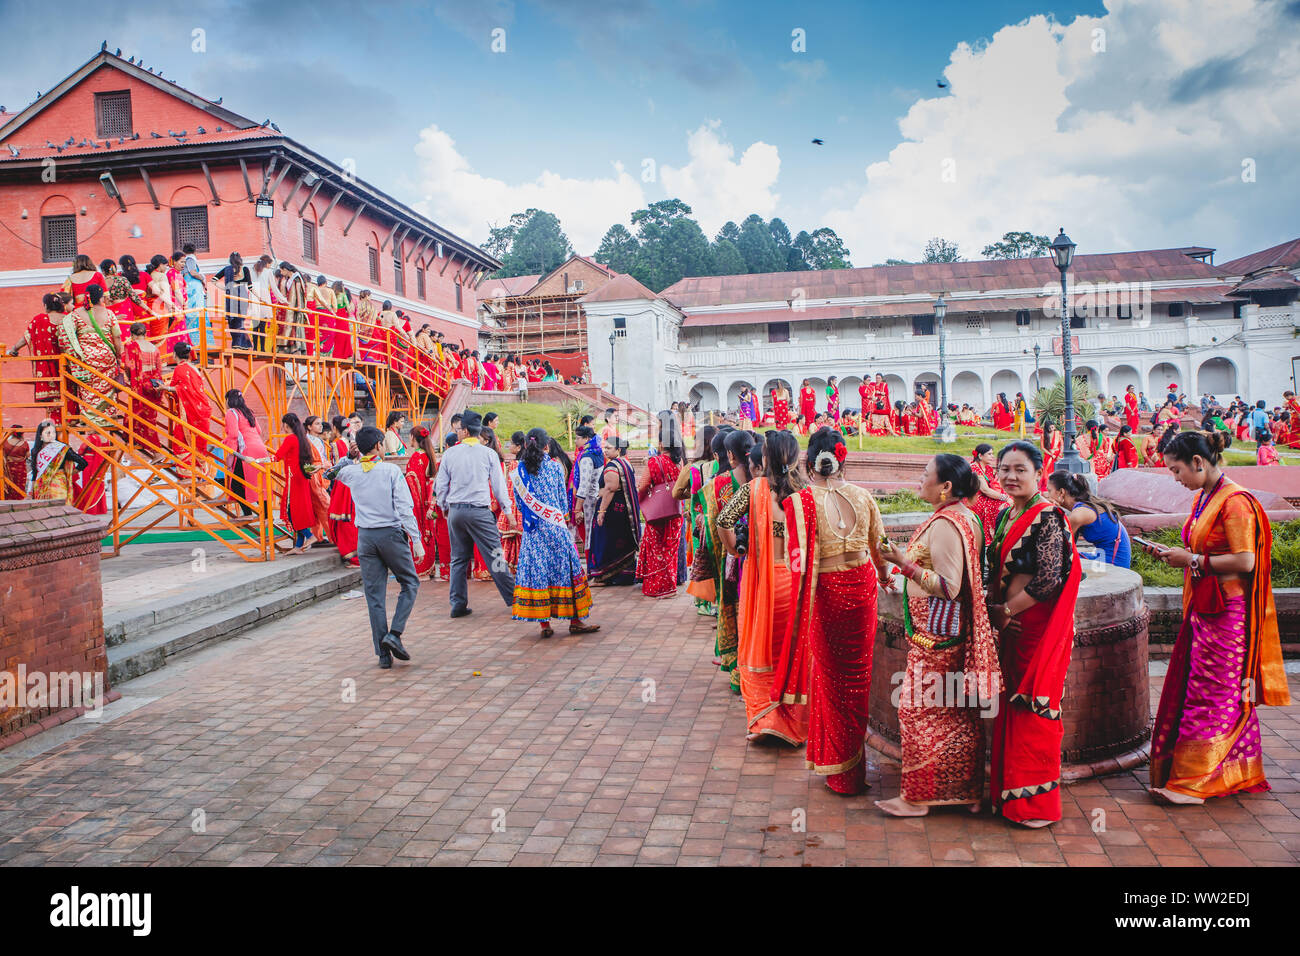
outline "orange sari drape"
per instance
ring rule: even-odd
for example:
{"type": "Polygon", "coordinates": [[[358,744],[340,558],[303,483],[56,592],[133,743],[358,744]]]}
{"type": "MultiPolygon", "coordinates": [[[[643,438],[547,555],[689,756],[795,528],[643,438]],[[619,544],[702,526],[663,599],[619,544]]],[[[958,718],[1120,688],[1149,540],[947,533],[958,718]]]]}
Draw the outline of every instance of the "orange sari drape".
{"type": "Polygon", "coordinates": [[[784,562],[777,562],[772,534],[770,491],[767,479],[759,477],[751,482],[749,488],[749,536],[751,550],[741,582],[739,617],[738,665],[742,697],[745,701],[748,733],[773,736],[797,746],[805,741],[807,734],[807,705],[771,700],[777,660],[782,659],[791,613],[792,573],[784,562]]]}

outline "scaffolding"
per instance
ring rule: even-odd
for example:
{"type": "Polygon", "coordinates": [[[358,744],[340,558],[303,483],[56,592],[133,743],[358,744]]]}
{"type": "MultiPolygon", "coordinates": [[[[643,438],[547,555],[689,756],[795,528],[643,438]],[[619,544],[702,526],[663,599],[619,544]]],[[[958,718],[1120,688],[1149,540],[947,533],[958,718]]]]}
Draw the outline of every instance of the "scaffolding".
{"type": "Polygon", "coordinates": [[[485,318],[492,328],[490,334],[492,350],[528,356],[551,352],[586,352],[587,342],[585,316],[578,301],[586,291],[535,296],[517,295],[484,300],[485,318]]]}

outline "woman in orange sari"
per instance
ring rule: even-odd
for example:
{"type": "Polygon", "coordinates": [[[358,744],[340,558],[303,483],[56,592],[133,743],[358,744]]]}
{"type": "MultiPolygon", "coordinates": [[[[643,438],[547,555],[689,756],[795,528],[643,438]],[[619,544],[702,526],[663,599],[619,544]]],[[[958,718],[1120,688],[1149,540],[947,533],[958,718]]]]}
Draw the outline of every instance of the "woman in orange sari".
{"type": "Polygon", "coordinates": [[[1061,702],[1074,634],[1074,613],[1082,570],[1064,511],[1038,494],[1043,462],[1041,451],[1028,441],[1016,440],[1003,447],[998,458],[998,479],[1011,502],[1000,518],[989,553],[988,615],[999,636],[1004,686],[996,716],[992,748],[992,798],[994,810],[1013,822],[1032,828],[1047,826],[1061,819],[1060,778],[1063,731],[1061,702]]]}
{"type": "Polygon", "coordinates": [[[973,813],[979,811],[984,791],[984,735],[980,712],[991,708],[1001,692],[1001,676],[996,645],[982,595],[983,534],[979,517],[965,505],[977,486],[975,473],[967,462],[957,455],[940,454],[927,464],[918,495],[935,509],[917,530],[905,550],[887,542],[880,546],[885,557],[897,564],[904,578],[904,630],[908,640],[907,662],[899,692],[898,710],[902,753],[901,796],[875,804],[891,816],[926,816],[931,806],[964,805],[973,813]]]}
{"type": "Polygon", "coordinates": [[[1285,706],[1290,703],[1271,581],[1271,525],[1261,505],[1248,491],[1227,478],[1220,458],[1232,439],[1222,432],[1185,431],[1166,444],[1163,459],[1178,482],[1197,493],[1193,510],[1182,528],[1183,548],[1146,549],[1153,557],[1184,571],[1183,623],[1170,659],[1153,729],[1150,773],[1153,796],[1172,804],[1202,804],[1207,798],[1270,790],[1264,771],[1257,705],[1285,706]]]}
{"type": "Polygon", "coordinates": [[[879,548],[885,532],[878,507],[868,490],[843,480],[841,471],[847,452],[841,433],[825,426],[809,440],[807,470],[812,484],[783,501],[789,561],[793,573],[791,637],[784,642],[772,685],[772,700],[787,704],[809,703],[806,763],[834,792],[852,796],[866,789],[864,757],[873,644],[876,627],[877,585],[893,586],[879,548]]]}
{"type": "Polygon", "coordinates": [[[313,509],[316,517],[313,527],[313,531],[318,542],[328,541],[327,532],[329,521],[329,497],[328,482],[324,473],[333,463],[324,434],[324,421],[318,416],[313,415],[304,420],[303,425],[311,446],[314,469],[310,479],[313,509]]]}
{"type": "Polygon", "coordinates": [[[717,526],[727,552],[736,557],[747,555],[741,586],[738,625],[737,669],[746,710],[748,741],[769,735],[797,747],[807,739],[807,705],[772,699],[775,662],[782,657],[790,623],[791,573],[787,564],[785,514],[781,503],[805,484],[798,469],[799,443],[788,431],[768,431],[763,448],[763,474],[738,489],[718,515],[717,526]],[[739,542],[735,531],[738,520],[748,517],[747,542],[739,542]]]}

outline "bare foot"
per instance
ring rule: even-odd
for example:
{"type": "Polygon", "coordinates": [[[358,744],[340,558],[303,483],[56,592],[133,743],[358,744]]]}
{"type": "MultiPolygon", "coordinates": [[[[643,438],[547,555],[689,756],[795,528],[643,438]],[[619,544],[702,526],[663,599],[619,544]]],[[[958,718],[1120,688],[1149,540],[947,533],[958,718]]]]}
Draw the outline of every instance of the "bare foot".
{"type": "Polygon", "coordinates": [[[876,806],[889,815],[897,817],[919,817],[928,815],[930,807],[909,803],[900,796],[892,799],[874,801],[876,806]]]}
{"type": "Polygon", "coordinates": [[[1150,792],[1158,800],[1174,805],[1200,805],[1205,803],[1205,799],[1177,792],[1167,788],[1151,788],[1150,792]]]}
{"type": "Polygon", "coordinates": [[[1033,820],[1013,821],[1024,827],[1034,829],[1043,828],[1051,825],[1054,821],[1050,820],[1032,819],[1033,820]]]}

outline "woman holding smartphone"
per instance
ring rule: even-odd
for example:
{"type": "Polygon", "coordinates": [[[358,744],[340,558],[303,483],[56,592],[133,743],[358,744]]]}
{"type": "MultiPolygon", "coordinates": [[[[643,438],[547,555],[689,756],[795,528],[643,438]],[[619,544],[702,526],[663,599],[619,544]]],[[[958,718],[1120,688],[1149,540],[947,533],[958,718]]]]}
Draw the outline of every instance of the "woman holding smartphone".
{"type": "Polygon", "coordinates": [[[1183,624],[1170,659],[1153,730],[1150,772],[1153,796],[1172,804],[1201,804],[1209,797],[1270,790],[1264,775],[1257,704],[1283,706],[1291,703],[1283,667],[1271,581],[1271,525],[1259,501],[1224,474],[1221,455],[1232,439],[1224,432],[1183,431],[1164,448],[1165,463],[1181,485],[1198,493],[1191,513],[1182,530],[1183,547],[1161,548],[1143,540],[1140,545],[1160,561],[1184,571],[1183,624]]]}

